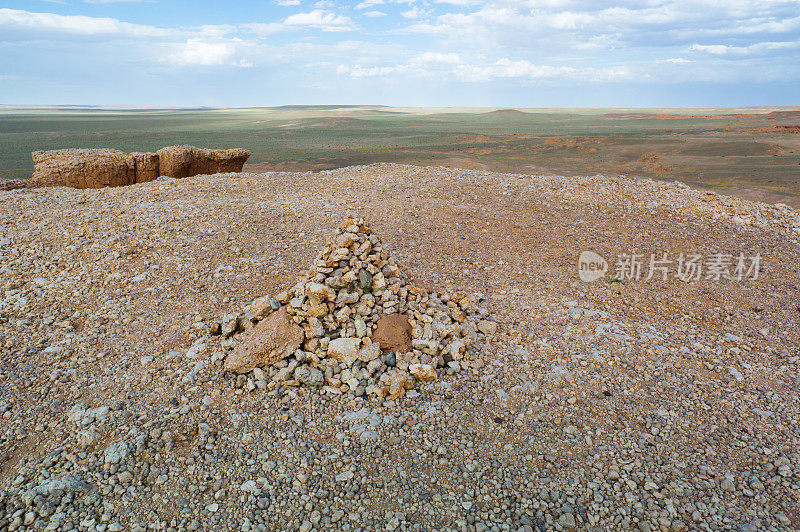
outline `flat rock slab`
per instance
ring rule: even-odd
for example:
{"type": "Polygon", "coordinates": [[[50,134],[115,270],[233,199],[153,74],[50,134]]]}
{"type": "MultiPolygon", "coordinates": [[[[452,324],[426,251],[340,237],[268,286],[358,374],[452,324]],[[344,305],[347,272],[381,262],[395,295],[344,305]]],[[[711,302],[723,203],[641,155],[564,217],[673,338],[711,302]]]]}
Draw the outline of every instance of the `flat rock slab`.
{"type": "Polygon", "coordinates": [[[291,320],[285,309],[273,313],[254,328],[240,345],[236,347],[233,353],[226,358],[224,369],[238,374],[247,373],[255,368],[275,363],[287,357],[299,347],[304,338],[303,330],[291,320]]]}

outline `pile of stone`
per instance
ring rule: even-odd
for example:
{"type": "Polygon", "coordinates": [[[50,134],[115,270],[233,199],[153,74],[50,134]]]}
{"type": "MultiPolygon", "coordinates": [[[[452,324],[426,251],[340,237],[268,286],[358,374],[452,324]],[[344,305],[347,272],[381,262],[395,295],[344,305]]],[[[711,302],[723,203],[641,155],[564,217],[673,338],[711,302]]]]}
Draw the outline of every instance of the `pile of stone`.
{"type": "Polygon", "coordinates": [[[230,337],[222,343],[233,350],[224,358],[224,370],[246,376],[248,389],[303,385],[318,387],[331,394],[348,393],[394,399],[402,397],[419,382],[436,380],[442,373],[482,367],[478,347],[485,336],[494,334],[499,326],[486,318],[486,310],[477,307],[475,298],[462,293],[452,295],[427,291],[409,284],[407,277],[363,220],[350,217],[341,224],[334,238],[329,240],[309,271],[303,273],[292,288],[274,297],[265,296],[255,300],[245,315],[227,314],[216,332],[230,337]]]}
{"type": "MultiPolygon", "coordinates": [[[[115,149],[70,149],[32,152],[32,156],[35,166],[32,178],[25,183],[25,187],[54,186],[65,186],[83,189],[122,186],[151,181],[161,176],[183,178],[196,175],[235,172],[241,172],[251,152],[240,148],[215,150],[198,148],[191,146],[171,146],[159,150],[155,153],[134,152],[129,154],[115,149]]],[[[8,184],[6,188],[21,188],[8,184]]]]}

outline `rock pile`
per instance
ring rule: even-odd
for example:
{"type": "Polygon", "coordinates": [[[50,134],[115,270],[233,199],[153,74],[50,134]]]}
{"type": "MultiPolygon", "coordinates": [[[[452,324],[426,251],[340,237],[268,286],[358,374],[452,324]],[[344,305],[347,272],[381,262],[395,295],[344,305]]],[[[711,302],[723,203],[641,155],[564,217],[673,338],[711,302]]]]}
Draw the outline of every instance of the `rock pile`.
{"type": "Polygon", "coordinates": [[[33,152],[32,157],[35,164],[33,176],[27,186],[67,186],[75,188],[100,188],[110,186],[121,186],[151,181],[161,176],[180,178],[203,174],[230,172],[240,172],[251,152],[241,148],[217,150],[202,149],[191,146],[171,146],[154,153],[134,152],[129,154],[115,149],[71,149],[33,152]]]}
{"type": "Polygon", "coordinates": [[[434,381],[442,372],[481,367],[483,362],[476,358],[478,342],[497,330],[497,324],[484,318],[488,312],[477,307],[475,298],[462,293],[452,295],[427,291],[409,284],[407,277],[364,220],[350,217],[342,223],[333,239],[329,239],[310,270],[304,273],[292,288],[274,297],[265,296],[255,300],[245,315],[227,314],[217,332],[230,338],[222,344],[233,349],[224,360],[224,369],[246,377],[248,389],[271,388],[281,385],[321,387],[330,394],[351,393],[356,396],[372,395],[393,400],[402,397],[419,381],[434,381]]]}

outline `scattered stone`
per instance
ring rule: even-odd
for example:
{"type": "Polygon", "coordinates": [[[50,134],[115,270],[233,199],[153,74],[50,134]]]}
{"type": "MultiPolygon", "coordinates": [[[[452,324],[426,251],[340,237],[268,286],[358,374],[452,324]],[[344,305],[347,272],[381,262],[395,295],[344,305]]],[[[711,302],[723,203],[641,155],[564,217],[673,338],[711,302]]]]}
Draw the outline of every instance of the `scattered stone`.
{"type": "Polygon", "coordinates": [[[22,498],[26,505],[30,505],[37,497],[52,498],[60,499],[64,494],[87,490],[90,486],[79,476],[75,474],[63,474],[52,477],[24,493],[22,498]]]}
{"type": "Polygon", "coordinates": [[[480,320],[477,325],[478,330],[483,333],[488,335],[492,335],[496,333],[498,329],[498,323],[488,320],[480,320]]]}
{"type": "Polygon", "coordinates": [[[435,380],[437,376],[435,368],[428,364],[411,364],[409,367],[409,372],[414,376],[416,380],[421,381],[426,381],[435,380]]]}
{"type": "Polygon", "coordinates": [[[79,446],[83,447],[87,447],[92,445],[97,442],[100,438],[100,434],[95,428],[91,427],[83,430],[77,433],[77,442],[79,446]]]}
{"type": "Polygon", "coordinates": [[[104,452],[104,460],[106,464],[117,464],[126,459],[130,452],[130,447],[127,441],[117,441],[109,445],[104,452]]]}
{"type": "Polygon", "coordinates": [[[5,225],[0,228],[0,356],[4,386],[0,387],[0,530],[298,530],[418,530],[789,530],[797,527],[794,503],[800,474],[798,388],[797,237],[792,225],[796,211],[623,176],[566,178],[385,165],[372,165],[327,172],[206,177],[107,190],[25,190],[0,193],[5,225]],[[574,230],[594,226],[591,241],[608,260],[615,251],[643,250],[645,277],[650,244],[683,239],[691,250],[766,250],[759,280],[712,282],[579,282],[574,262],[574,230]],[[418,274],[430,287],[485,285],[490,296],[416,288],[376,236],[350,222],[329,240],[338,262],[317,256],[299,280],[256,304],[247,303],[287,278],[326,219],[348,205],[376,212],[410,261],[425,265],[418,274]],[[302,331],[302,343],[282,359],[234,377],[223,372],[223,361],[258,325],[283,308],[302,331]],[[411,327],[412,350],[394,353],[372,340],[381,316],[405,315],[411,327]],[[357,356],[349,366],[328,355],[331,340],[358,338],[357,356]],[[305,287],[312,282],[333,290],[315,305],[305,287]],[[223,315],[237,315],[235,333],[222,336],[223,315]],[[492,337],[476,327],[482,319],[500,324],[492,337]],[[436,370],[437,380],[420,381],[425,365],[436,370]],[[439,247],[411,247],[431,238],[432,227],[439,247]],[[362,287],[361,269],[373,276],[368,292],[362,287]],[[458,246],[469,246],[467,256],[452,258],[458,246]],[[613,235],[614,246],[604,249],[602,235],[613,235]],[[751,220],[744,228],[728,212],[751,220]]]}
{"type": "Polygon", "coordinates": [[[321,386],[325,383],[324,374],[319,369],[309,366],[300,366],[295,369],[294,374],[294,379],[309,386],[321,386]]]}

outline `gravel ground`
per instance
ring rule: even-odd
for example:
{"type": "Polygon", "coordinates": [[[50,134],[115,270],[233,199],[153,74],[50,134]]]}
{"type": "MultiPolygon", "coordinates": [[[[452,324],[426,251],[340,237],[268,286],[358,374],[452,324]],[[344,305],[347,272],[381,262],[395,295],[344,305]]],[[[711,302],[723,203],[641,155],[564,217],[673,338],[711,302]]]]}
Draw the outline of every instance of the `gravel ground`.
{"type": "Polygon", "coordinates": [[[800,528],[800,378],[800,214],[788,207],[754,203],[690,189],[684,185],[610,176],[567,178],[381,164],[314,173],[220,174],[98,190],[51,189],[0,191],[0,530],[317,530],[787,530],[800,528]],[[211,333],[226,314],[244,312],[255,298],[289,289],[347,215],[364,217],[417,287],[475,294],[482,313],[499,322],[499,332],[482,340],[482,361],[460,371],[441,367],[437,379],[394,401],[285,386],[251,389],[220,369],[222,340],[211,333]],[[758,279],[684,282],[674,279],[580,282],[577,256],[590,249],[611,260],[622,253],[761,255],[758,279]]]}

